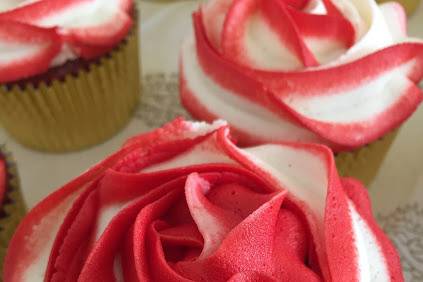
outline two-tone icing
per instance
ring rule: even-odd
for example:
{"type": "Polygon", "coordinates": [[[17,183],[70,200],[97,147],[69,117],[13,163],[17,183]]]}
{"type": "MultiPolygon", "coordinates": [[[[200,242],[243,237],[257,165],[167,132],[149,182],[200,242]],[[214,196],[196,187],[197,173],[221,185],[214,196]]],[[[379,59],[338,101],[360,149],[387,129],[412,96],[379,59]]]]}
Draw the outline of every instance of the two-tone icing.
{"type": "Polygon", "coordinates": [[[90,59],[98,57],[114,48],[127,34],[133,23],[131,15],[132,11],[132,0],[50,0],[26,1],[2,0],[0,4],[0,83],[11,82],[26,78],[34,75],[41,74],[53,66],[59,66],[67,61],[79,58],[90,59]]]}
{"type": "Polygon", "coordinates": [[[10,244],[4,267],[4,282],[43,281],[403,281],[399,258],[393,246],[375,222],[366,190],[356,180],[340,178],[337,173],[332,152],[325,146],[290,143],[272,144],[240,149],[231,140],[228,126],[223,122],[208,124],[176,120],[160,129],[131,139],[122,149],[45,199],[32,210],[22,222],[10,244]]]}
{"type": "Polygon", "coordinates": [[[423,77],[423,42],[406,36],[406,16],[401,6],[393,2],[378,6],[374,0],[210,0],[193,15],[195,36],[187,40],[182,48],[181,61],[181,96],[183,104],[195,117],[209,121],[218,117],[227,120],[235,131],[238,139],[244,144],[259,144],[267,142],[284,140],[317,142],[329,145],[336,151],[351,150],[376,140],[397,127],[412,114],[423,99],[422,91],[416,86],[423,77]]]}

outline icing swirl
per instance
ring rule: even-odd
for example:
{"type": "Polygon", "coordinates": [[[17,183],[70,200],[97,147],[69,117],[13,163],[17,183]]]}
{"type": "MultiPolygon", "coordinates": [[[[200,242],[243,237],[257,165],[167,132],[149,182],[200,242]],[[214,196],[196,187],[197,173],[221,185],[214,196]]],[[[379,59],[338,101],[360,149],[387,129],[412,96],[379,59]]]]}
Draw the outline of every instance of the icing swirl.
{"type": "Polygon", "coordinates": [[[406,15],[398,3],[389,3],[379,6],[372,0],[337,1],[325,0],[212,0],[203,5],[194,15],[195,39],[189,38],[183,46],[181,58],[181,96],[183,104],[195,117],[209,121],[218,117],[228,120],[242,144],[247,145],[283,140],[317,142],[329,145],[336,151],[351,150],[372,142],[397,127],[412,114],[423,99],[422,91],[415,85],[423,78],[423,42],[406,36],[406,15]]]}
{"type": "Polygon", "coordinates": [[[178,119],[160,129],[129,140],[124,147],[82,175],[49,196],[34,208],[22,222],[10,244],[4,267],[4,281],[283,281],[402,281],[402,272],[397,254],[391,243],[375,223],[366,190],[356,180],[339,178],[334,163],[333,155],[328,148],[320,145],[288,144],[272,144],[240,149],[231,140],[226,123],[219,121],[212,124],[193,123],[178,119]]]}
{"type": "Polygon", "coordinates": [[[11,82],[44,73],[49,67],[59,66],[69,60],[73,60],[78,58],[89,59],[97,58],[114,48],[127,34],[132,25],[132,20],[130,15],[132,11],[132,0],[44,0],[28,1],[2,0],[0,7],[0,83],[11,82]]]}

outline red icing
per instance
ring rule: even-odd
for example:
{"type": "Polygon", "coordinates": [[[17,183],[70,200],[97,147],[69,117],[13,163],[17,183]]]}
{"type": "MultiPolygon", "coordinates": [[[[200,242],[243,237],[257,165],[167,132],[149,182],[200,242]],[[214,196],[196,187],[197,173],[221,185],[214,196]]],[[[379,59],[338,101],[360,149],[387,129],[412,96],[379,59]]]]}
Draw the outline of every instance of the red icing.
{"type": "Polygon", "coordinates": [[[133,13],[132,8],[133,0],[108,0],[117,2],[117,10],[113,17],[109,18],[99,25],[85,27],[67,28],[57,25],[52,28],[45,27],[41,22],[46,18],[62,17],[61,13],[79,12],[71,10],[80,5],[99,5],[93,0],[40,0],[16,8],[5,12],[0,12],[0,42],[5,40],[7,44],[15,42],[28,46],[34,45],[34,43],[44,43],[40,51],[35,54],[30,53],[23,55],[19,58],[5,65],[0,64],[0,83],[11,82],[22,79],[45,72],[50,66],[53,60],[60,51],[63,44],[68,44],[79,57],[86,59],[96,58],[106,53],[115,47],[119,42],[125,38],[133,23],[130,14],[133,13]]]}
{"type": "MultiPolygon", "coordinates": [[[[115,15],[115,17],[103,25],[89,28],[78,28],[67,30],[63,37],[66,42],[70,43],[75,50],[78,51],[78,49],[83,47],[82,51],[90,50],[95,53],[96,49],[104,48],[109,50],[113,47],[125,37],[129,31],[133,23],[131,18],[127,12],[121,11],[115,15]]],[[[80,52],[82,57],[93,57],[93,55],[88,55],[84,52],[80,52]]]]}
{"type": "Polygon", "coordinates": [[[370,227],[380,247],[392,281],[403,281],[398,255],[390,242],[375,224],[365,189],[354,180],[338,178],[331,150],[318,145],[290,144],[275,145],[286,149],[306,152],[324,164],[329,180],[324,220],[320,222],[307,202],[301,201],[272,174],[232,143],[226,126],[206,130],[199,134],[190,123],[178,119],[158,130],[138,136],[127,142],[123,148],[48,197],[34,208],[21,223],[10,244],[4,268],[4,281],[22,281],[27,271],[45,260],[40,254],[48,253],[48,268],[39,270],[45,273],[44,281],[116,281],[119,275],[126,281],[359,281],[353,236],[347,205],[351,201],[370,227]],[[193,149],[225,156],[234,162],[224,163],[202,160],[202,164],[187,165],[151,172],[141,171],[152,165],[189,154],[193,149]],[[104,217],[112,211],[113,215],[105,221],[104,217]],[[68,208],[60,207],[65,202],[69,203],[68,208]]]}
{"type": "Polygon", "coordinates": [[[356,208],[365,220],[372,230],[378,236],[379,242],[384,253],[389,267],[391,280],[395,281],[397,279],[402,276],[400,267],[394,267],[401,263],[395,249],[392,244],[386,236],[382,236],[383,232],[381,228],[378,225],[372,214],[371,202],[367,191],[359,181],[349,178],[345,178],[347,179],[342,179],[342,184],[351,201],[353,202],[356,208]]]}
{"type": "Polygon", "coordinates": [[[27,77],[46,71],[49,67],[51,61],[60,51],[62,44],[61,40],[57,33],[57,29],[45,29],[18,22],[7,20],[3,20],[0,15],[0,44],[3,41],[26,45],[33,47],[37,47],[39,51],[28,54],[23,57],[17,58],[6,63],[0,63],[0,83],[8,82],[27,77]]]}
{"type": "MultiPolygon", "coordinates": [[[[259,70],[249,59],[243,39],[247,24],[253,15],[260,14],[278,36],[280,41],[302,62],[304,68],[320,65],[304,41],[305,37],[334,40],[349,48],[354,45],[356,35],[353,26],[338,10],[330,0],[324,1],[328,14],[324,15],[308,14],[294,7],[303,7],[303,3],[295,3],[273,0],[264,1],[256,0],[238,0],[226,5],[225,18],[219,42],[215,25],[210,18],[214,11],[203,9],[194,14],[194,24],[197,55],[203,72],[217,84],[226,89],[266,108],[282,118],[310,130],[337,151],[351,150],[375,141],[404,122],[416,109],[423,99],[422,91],[415,85],[423,78],[423,43],[403,43],[390,46],[348,63],[326,68],[311,68],[306,71],[271,71],[259,70]],[[362,121],[344,123],[324,121],[308,117],[284,102],[284,98],[320,97],[319,95],[334,95],[357,88],[411,62],[415,65],[403,75],[408,83],[402,86],[400,97],[390,105],[385,107],[382,112],[362,121]]],[[[195,93],[186,84],[185,74],[182,72],[180,81],[186,85],[181,90],[181,97],[188,110],[195,116],[210,121],[214,118],[213,108],[207,109],[198,101],[191,101],[195,93]]],[[[257,144],[274,141],[244,133],[240,141],[247,144],[252,141],[257,144]]]]}
{"type": "Polygon", "coordinates": [[[293,50],[295,54],[303,64],[305,66],[315,66],[319,64],[311,52],[305,44],[300,35],[299,29],[295,24],[293,19],[289,13],[288,7],[281,2],[271,1],[241,0],[234,2],[228,12],[222,33],[222,53],[226,58],[230,58],[236,62],[247,66],[251,63],[247,61],[242,57],[244,45],[242,44],[243,33],[246,27],[247,21],[257,10],[265,16],[270,26],[274,27],[281,41],[288,45],[289,48],[293,50]]]}

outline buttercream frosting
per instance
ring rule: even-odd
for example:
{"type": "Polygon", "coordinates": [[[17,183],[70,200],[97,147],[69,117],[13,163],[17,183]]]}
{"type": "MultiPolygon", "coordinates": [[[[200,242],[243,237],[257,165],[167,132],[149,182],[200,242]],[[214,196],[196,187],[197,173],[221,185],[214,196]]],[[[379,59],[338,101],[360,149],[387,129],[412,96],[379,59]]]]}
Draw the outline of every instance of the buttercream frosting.
{"type": "Polygon", "coordinates": [[[36,206],[24,219],[10,243],[4,267],[4,281],[286,281],[403,281],[399,258],[394,247],[375,222],[366,190],[357,180],[338,177],[332,152],[326,146],[295,143],[268,144],[240,149],[232,141],[229,128],[225,122],[219,121],[212,124],[188,122],[178,119],[155,131],[137,136],[127,141],[123,148],[52,194],[36,206]]]}
{"type": "Polygon", "coordinates": [[[126,36],[132,24],[132,0],[64,0],[8,1],[0,3],[0,82],[9,82],[22,79],[45,72],[50,67],[59,66],[70,60],[81,58],[86,59],[92,59],[100,56],[111,50],[126,36]]]}
{"type": "Polygon", "coordinates": [[[302,1],[250,0],[210,0],[193,15],[195,34],[186,40],[181,52],[181,100],[194,117],[210,121],[218,117],[228,120],[241,143],[247,145],[286,140],[307,142],[312,141],[329,145],[336,151],[351,150],[372,142],[397,127],[412,114],[423,99],[422,93],[417,86],[423,76],[423,44],[421,40],[410,38],[406,36],[406,16],[399,3],[386,3],[379,6],[372,0],[337,1],[325,0],[302,1]]]}

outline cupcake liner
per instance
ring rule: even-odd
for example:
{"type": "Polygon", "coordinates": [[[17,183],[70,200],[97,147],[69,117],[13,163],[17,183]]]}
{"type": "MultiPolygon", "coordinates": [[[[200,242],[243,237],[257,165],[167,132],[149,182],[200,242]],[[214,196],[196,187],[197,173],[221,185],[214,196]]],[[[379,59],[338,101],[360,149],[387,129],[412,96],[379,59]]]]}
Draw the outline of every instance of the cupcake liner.
{"type": "MultiPolygon", "coordinates": [[[[394,0],[397,2],[401,4],[404,8],[405,9],[408,16],[412,15],[416,10],[418,7],[420,3],[420,0],[394,0]]],[[[389,2],[393,0],[377,0],[378,4],[379,3],[389,2]]]]}
{"type": "Polygon", "coordinates": [[[18,174],[16,166],[10,154],[6,152],[3,146],[0,146],[0,154],[4,157],[6,162],[7,176],[6,191],[3,203],[0,203],[0,267],[3,268],[3,261],[7,251],[8,243],[11,238],[21,219],[24,217],[26,209],[24,201],[20,190],[18,174]]]}
{"type": "Polygon", "coordinates": [[[344,152],[336,155],[335,160],[340,175],[346,177],[353,177],[358,179],[364,183],[367,187],[372,182],[382,164],[385,157],[398,132],[397,129],[396,131],[389,133],[379,140],[372,143],[364,147],[351,152],[344,152]]]}
{"type": "Polygon", "coordinates": [[[22,144],[38,150],[54,152],[61,152],[77,150],[100,143],[111,137],[126,125],[135,109],[140,95],[140,78],[138,31],[136,26],[123,42],[108,54],[89,64],[87,68],[80,68],[76,75],[68,74],[62,80],[56,79],[48,83],[42,82],[36,85],[29,83],[23,88],[16,84],[9,88],[5,86],[0,87],[0,121],[9,134],[22,144]]]}

